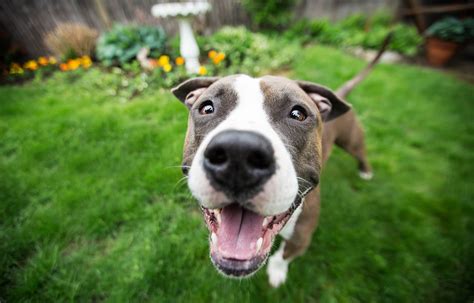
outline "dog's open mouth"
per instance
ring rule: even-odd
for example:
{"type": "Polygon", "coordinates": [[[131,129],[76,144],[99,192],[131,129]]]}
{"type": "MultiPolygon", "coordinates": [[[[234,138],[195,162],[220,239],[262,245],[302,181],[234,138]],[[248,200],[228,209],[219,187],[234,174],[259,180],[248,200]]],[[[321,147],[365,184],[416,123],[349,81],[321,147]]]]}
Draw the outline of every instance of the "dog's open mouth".
{"type": "Polygon", "coordinates": [[[270,251],[274,237],[279,233],[291,216],[297,206],[295,203],[287,212],[272,216],[263,216],[242,207],[237,202],[220,209],[210,209],[202,208],[207,226],[211,233],[210,244],[211,259],[217,268],[226,275],[237,277],[244,277],[256,271],[265,261],[270,251]]]}

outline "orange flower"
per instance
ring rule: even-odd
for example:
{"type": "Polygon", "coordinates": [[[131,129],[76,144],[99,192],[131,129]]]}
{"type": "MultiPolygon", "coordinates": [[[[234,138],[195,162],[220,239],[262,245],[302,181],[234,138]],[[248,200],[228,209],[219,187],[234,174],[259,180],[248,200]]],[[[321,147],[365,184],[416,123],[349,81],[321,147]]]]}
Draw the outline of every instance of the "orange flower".
{"type": "Polygon", "coordinates": [[[213,59],[212,57],[213,63],[217,65],[218,64],[225,59],[225,54],[221,52],[219,52],[213,59]]]}
{"type": "Polygon", "coordinates": [[[80,67],[81,63],[80,59],[72,59],[67,62],[68,68],[70,70],[75,70],[80,67]]]}
{"type": "Polygon", "coordinates": [[[62,71],[68,71],[69,69],[69,68],[68,64],[64,63],[61,63],[59,66],[59,67],[61,70],[62,71]]]}
{"type": "Polygon", "coordinates": [[[211,59],[213,59],[215,56],[216,58],[217,52],[214,50],[212,50],[208,52],[208,57],[211,59]]]}
{"type": "Polygon", "coordinates": [[[48,64],[48,59],[45,57],[42,56],[38,58],[38,63],[43,66],[44,66],[48,64]]]}
{"type": "Polygon", "coordinates": [[[202,76],[207,74],[207,70],[206,67],[202,66],[200,66],[199,69],[198,74],[202,76]]]}
{"type": "Polygon", "coordinates": [[[48,60],[49,60],[49,64],[55,65],[56,63],[57,65],[57,61],[55,57],[51,56],[50,56],[48,60]]]}
{"type": "Polygon", "coordinates": [[[170,60],[169,56],[163,55],[159,57],[158,62],[159,66],[163,67],[164,66],[168,64],[169,64],[169,58],[170,60]]]}
{"type": "Polygon", "coordinates": [[[80,64],[81,64],[83,68],[87,69],[88,68],[92,65],[92,61],[90,57],[88,56],[84,56],[80,58],[80,64]]]}
{"type": "Polygon", "coordinates": [[[150,61],[149,61],[152,67],[155,68],[159,66],[158,60],[154,59],[150,59],[150,61]]]}
{"type": "Polygon", "coordinates": [[[175,60],[176,65],[180,66],[184,64],[185,63],[185,59],[182,57],[177,57],[175,60]]]}
{"type": "Polygon", "coordinates": [[[38,69],[38,64],[33,60],[29,60],[31,61],[27,61],[24,65],[24,68],[34,71],[34,70],[38,69]]]}
{"type": "Polygon", "coordinates": [[[163,70],[167,73],[171,71],[172,70],[172,66],[170,64],[166,64],[163,66],[163,70]]]}

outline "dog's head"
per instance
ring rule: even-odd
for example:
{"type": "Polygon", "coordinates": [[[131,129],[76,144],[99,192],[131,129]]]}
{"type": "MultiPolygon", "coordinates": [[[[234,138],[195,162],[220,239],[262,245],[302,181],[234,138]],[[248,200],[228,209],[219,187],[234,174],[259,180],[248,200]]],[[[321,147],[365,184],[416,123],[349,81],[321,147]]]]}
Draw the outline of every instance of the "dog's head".
{"type": "Polygon", "coordinates": [[[322,157],[321,137],[323,121],[331,120],[349,110],[350,106],[328,89],[313,83],[294,81],[285,78],[268,76],[256,79],[245,75],[238,75],[221,78],[197,78],[188,80],[173,89],[173,93],[189,108],[188,127],[184,149],[183,172],[188,175],[188,184],[191,191],[200,204],[210,233],[210,246],[211,258],[216,267],[226,275],[241,277],[249,275],[257,270],[265,261],[270,251],[273,240],[302,201],[302,197],[319,183],[322,157]]]}

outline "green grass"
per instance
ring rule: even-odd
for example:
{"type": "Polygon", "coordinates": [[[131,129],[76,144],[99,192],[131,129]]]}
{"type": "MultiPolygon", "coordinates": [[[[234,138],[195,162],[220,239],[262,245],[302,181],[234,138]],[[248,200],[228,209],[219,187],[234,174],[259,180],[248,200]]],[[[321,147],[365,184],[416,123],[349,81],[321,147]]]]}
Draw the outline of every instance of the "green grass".
{"type": "MultiPolygon", "coordinates": [[[[474,87],[432,70],[408,66],[380,65],[349,97],[366,129],[369,156],[375,171],[375,179],[369,183],[358,179],[353,159],[336,149],[324,172],[322,182],[322,214],[319,228],[307,253],[291,263],[288,282],[277,291],[269,287],[263,270],[247,281],[225,280],[213,268],[208,257],[207,232],[197,207],[180,181],[181,175],[179,168],[187,114],[186,109],[166,91],[149,91],[124,105],[93,85],[92,79],[102,77],[97,69],[72,82],[59,75],[44,82],[35,82],[22,86],[0,87],[0,300],[9,302],[116,301],[187,302],[470,302],[474,299],[472,283],[474,279],[474,171],[474,87]]],[[[303,50],[294,66],[292,77],[319,82],[335,88],[363,67],[364,63],[331,48],[314,47],[303,50]]]]}

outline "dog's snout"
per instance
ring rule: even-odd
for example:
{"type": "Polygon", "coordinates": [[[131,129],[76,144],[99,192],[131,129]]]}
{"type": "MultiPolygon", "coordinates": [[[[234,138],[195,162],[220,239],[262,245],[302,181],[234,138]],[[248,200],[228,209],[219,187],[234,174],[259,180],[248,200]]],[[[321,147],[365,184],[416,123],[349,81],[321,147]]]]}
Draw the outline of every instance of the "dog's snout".
{"type": "Polygon", "coordinates": [[[204,168],[211,183],[219,189],[236,197],[248,194],[248,192],[256,189],[267,181],[270,176],[275,172],[275,164],[274,151],[270,142],[263,136],[255,132],[247,131],[230,130],[219,133],[209,143],[204,153],[204,168]]]}

